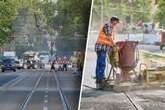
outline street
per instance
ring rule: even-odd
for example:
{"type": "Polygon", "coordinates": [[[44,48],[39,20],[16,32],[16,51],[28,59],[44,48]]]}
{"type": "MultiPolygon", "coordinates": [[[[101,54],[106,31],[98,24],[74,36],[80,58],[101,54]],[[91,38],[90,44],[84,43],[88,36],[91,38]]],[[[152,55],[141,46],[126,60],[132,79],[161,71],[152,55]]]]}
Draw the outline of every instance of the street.
{"type": "Polygon", "coordinates": [[[1,73],[0,76],[1,85],[0,88],[0,106],[1,110],[65,110],[77,110],[78,106],[80,86],[81,80],[80,74],[75,74],[74,75],[72,71],[66,72],[50,72],[47,70],[39,70],[35,69],[37,70],[19,70],[16,72],[9,72],[1,73]]]}

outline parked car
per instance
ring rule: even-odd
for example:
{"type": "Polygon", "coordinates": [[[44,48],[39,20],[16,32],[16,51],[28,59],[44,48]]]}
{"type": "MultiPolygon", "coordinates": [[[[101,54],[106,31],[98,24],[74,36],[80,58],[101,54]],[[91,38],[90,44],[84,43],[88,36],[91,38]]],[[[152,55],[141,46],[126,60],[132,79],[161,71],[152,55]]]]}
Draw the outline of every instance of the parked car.
{"type": "Polygon", "coordinates": [[[1,71],[2,64],[2,60],[0,58],[0,69],[1,71]]]}
{"type": "Polygon", "coordinates": [[[1,59],[0,60],[0,68],[2,64],[3,63],[1,59]]]}
{"type": "Polygon", "coordinates": [[[1,71],[3,72],[7,70],[11,70],[15,72],[16,70],[16,64],[14,59],[3,59],[2,62],[1,71]]]}

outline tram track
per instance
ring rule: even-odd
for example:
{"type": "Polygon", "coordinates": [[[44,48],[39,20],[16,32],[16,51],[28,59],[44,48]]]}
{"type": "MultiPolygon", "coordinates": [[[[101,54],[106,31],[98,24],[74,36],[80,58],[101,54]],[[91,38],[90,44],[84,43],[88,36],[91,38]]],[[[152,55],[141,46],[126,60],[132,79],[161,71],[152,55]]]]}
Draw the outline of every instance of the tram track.
{"type": "Polygon", "coordinates": [[[43,75],[43,73],[41,73],[38,79],[35,84],[35,85],[32,89],[30,93],[28,93],[28,94],[23,102],[23,103],[20,108],[19,110],[26,110],[27,107],[29,102],[30,102],[31,99],[40,81],[43,75]]]}
{"type": "Polygon", "coordinates": [[[44,70],[35,70],[37,71],[31,70],[25,70],[24,72],[20,74],[18,72],[18,77],[15,79],[8,82],[0,88],[0,107],[1,109],[10,110],[57,110],[77,110],[78,102],[77,104],[78,100],[79,91],[77,91],[77,86],[74,85],[77,83],[78,79],[74,80],[71,79],[74,79],[71,72],[56,72],[58,73],[51,72],[44,70]]]}
{"type": "Polygon", "coordinates": [[[56,73],[54,73],[54,77],[57,85],[58,91],[60,95],[61,100],[63,105],[64,110],[71,110],[71,108],[65,95],[64,92],[63,93],[61,86],[60,88],[60,83],[58,79],[58,77],[56,73]]]}

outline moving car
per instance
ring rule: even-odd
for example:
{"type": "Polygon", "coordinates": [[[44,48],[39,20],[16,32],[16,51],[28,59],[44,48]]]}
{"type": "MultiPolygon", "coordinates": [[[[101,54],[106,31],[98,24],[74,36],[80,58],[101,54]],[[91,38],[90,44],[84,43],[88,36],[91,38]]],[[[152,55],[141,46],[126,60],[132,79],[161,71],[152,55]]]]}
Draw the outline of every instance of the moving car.
{"type": "Polygon", "coordinates": [[[49,56],[47,55],[43,55],[39,57],[40,59],[40,68],[45,68],[49,63],[49,56]]]}
{"type": "Polygon", "coordinates": [[[37,69],[38,67],[38,62],[37,62],[34,60],[28,60],[23,64],[24,66],[23,67],[27,69],[37,69]]]}
{"type": "Polygon", "coordinates": [[[28,69],[38,69],[39,66],[39,62],[38,53],[33,51],[28,51],[24,53],[23,56],[23,68],[28,69]]]}
{"type": "Polygon", "coordinates": [[[23,69],[23,62],[22,62],[18,60],[15,61],[16,65],[16,68],[19,69],[23,69]]]}
{"type": "Polygon", "coordinates": [[[3,72],[7,70],[11,70],[15,72],[16,70],[16,64],[14,59],[3,59],[2,62],[1,71],[3,72]]]}

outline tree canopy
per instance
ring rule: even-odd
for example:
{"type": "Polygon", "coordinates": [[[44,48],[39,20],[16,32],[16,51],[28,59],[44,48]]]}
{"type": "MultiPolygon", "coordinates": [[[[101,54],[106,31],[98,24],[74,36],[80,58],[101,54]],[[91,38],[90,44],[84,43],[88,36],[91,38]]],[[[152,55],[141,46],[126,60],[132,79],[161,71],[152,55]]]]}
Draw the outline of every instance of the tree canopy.
{"type": "Polygon", "coordinates": [[[0,45],[3,45],[7,40],[8,42],[8,35],[9,37],[12,31],[12,24],[14,20],[16,17],[14,16],[16,13],[16,6],[13,2],[9,1],[3,2],[4,1],[0,1],[0,45]]]}
{"type": "Polygon", "coordinates": [[[96,17],[94,17],[97,21],[99,20],[100,22],[101,10],[101,6],[103,3],[103,9],[104,21],[107,20],[109,20],[110,17],[115,15],[116,16],[117,16],[124,22],[128,21],[133,23],[137,23],[140,20],[146,21],[145,22],[150,20],[151,14],[150,15],[151,7],[151,1],[153,0],[94,0],[94,4],[93,15],[96,17]],[[129,17],[130,21],[128,19],[129,17]]]}
{"type": "Polygon", "coordinates": [[[158,4],[158,8],[155,19],[156,19],[156,22],[157,20],[160,24],[160,28],[161,27],[165,29],[165,1],[163,0],[159,0],[158,4]]]}
{"type": "Polygon", "coordinates": [[[56,48],[61,51],[66,50],[70,51],[73,50],[78,50],[82,48],[82,46],[84,50],[86,48],[84,46],[86,41],[88,28],[91,4],[91,0],[56,0],[58,1],[50,0],[7,0],[3,1],[0,1],[0,43],[1,45],[7,42],[8,38],[10,42],[12,33],[17,32],[22,32],[27,33],[31,32],[31,35],[28,35],[28,42],[32,43],[33,42],[35,48],[37,48],[37,45],[41,47],[42,48],[41,42],[34,40],[37,39],[42,39],[41,36],[44,36],[43,31],[47,31],[47,33],[53,36],[55,40],[56,48]],[[37,33],[41,33],[35,36],[33,36],[37,33]],[[58,33],[58,36],[56,36],[56,33],[58,33]],[[62,42],[64,44],[62,44],[58,42],[62,42]],[[79,38],[79,37],[83,37],[84,38],[79,38]],[[70,48],[67,46],[70,45],[70,48]],[[20,25],[22,26],[17,26],[20,25]]]}

